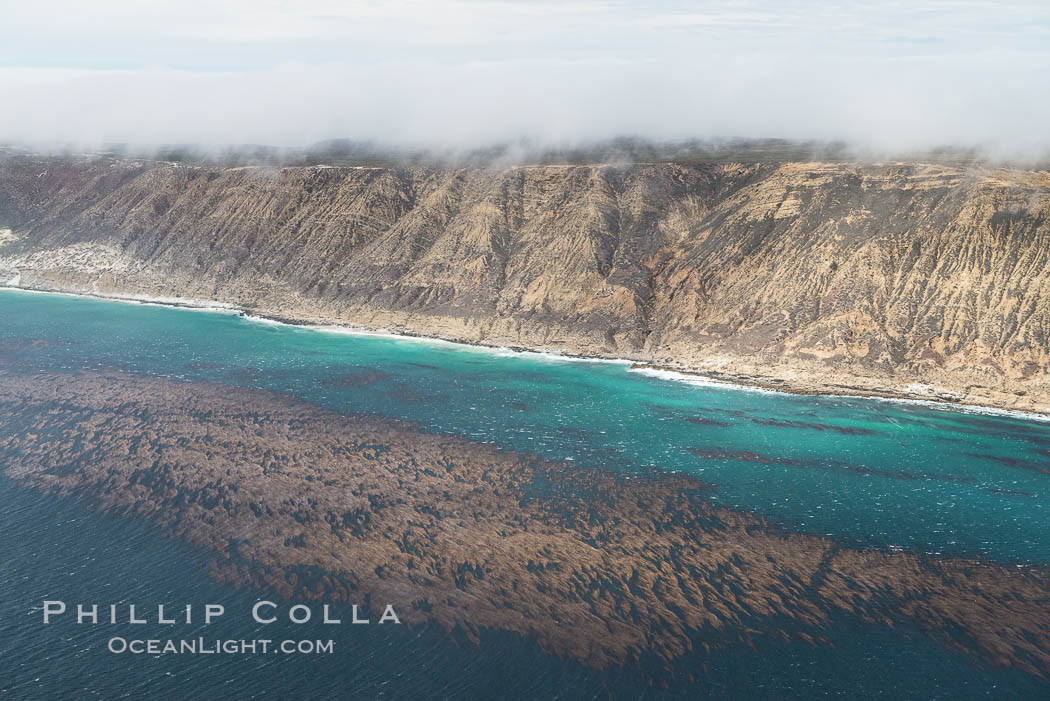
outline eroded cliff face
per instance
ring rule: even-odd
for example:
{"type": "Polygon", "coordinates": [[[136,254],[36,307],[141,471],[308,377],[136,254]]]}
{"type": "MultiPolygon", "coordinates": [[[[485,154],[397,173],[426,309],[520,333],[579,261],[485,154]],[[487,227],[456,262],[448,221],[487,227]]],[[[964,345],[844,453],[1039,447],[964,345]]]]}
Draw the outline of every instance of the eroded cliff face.
{"type": "Polygon", "coordinates": [[[622,357],[804,390],[859,391],[938,396],[979,403],[1050,411],[1050,173],[912,165],[861,165],[818,163],[519,167],[504,169],[352,168],[228,168],[105,160],[24,158],[0,160],[0,282],[69,291],[218,300],[296,319],[365,325],[457,339],[622,357]]]}

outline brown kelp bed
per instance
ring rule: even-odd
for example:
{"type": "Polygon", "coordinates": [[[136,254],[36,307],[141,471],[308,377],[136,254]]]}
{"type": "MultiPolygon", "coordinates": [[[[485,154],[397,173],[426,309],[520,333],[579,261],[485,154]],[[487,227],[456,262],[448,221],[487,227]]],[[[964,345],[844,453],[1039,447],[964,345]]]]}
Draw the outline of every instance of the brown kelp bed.
{"type": "Polygon", "coordinates": [[[705,499],[706,485],[682,475],[623,475],[535,458],[453,436],[427,433],[407,422],[335,413],[273,392],[104,371],[72,374],[0,372],[0,455],[8,475],[20,483],[55,493],[81,495],[102,509],[140,515],[216,554],[215,577],[274,590],[283,596],[332,601],[393,603],[405,624],[435,622],[469,637],[485,627],[528,635],[546,650],[599,668],[654,657],[673,662],[699,643],[748,641],[755,635],[820,642],[820,629],[846,616],[868,624],[918,626],[934,639],[993,665],[1015,667],[1034,675],[1050,677],[1050,575],[1042,569],[847,547],[827,538],[788,532],[748,513],[719,508],[705,499]]]}

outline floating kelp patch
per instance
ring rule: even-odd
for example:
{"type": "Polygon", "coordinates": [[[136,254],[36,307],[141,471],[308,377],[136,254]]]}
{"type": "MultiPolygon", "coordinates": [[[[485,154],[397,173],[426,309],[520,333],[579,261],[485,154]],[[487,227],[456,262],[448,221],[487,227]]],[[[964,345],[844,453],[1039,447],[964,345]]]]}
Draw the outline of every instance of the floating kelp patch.
{"type": "Polygon", "coordinates": [[[362,387],[376,382],[385,380],[389,378],[389,374],[386,372],[377,368],[367,367],[362,367],[349,372],[341,374],[328,381],[330,385],[338,387],[362,387]]]}
{"type": "MultiPolygon", "coordinates": [[[[699,638],[707,645],[806,636],[820,645],[820,631],[845,617],[867,624],[919,626],[929,637],[997,666],[1008,666],[1050,678],[1050,574],[1046,570],[850,547],[828,538],[787,531],[749,513],[716,507],[703,483],[683,475],[615,473],[546,460],[453,436],[427,433],[399,420],[337,414],[277,393],[108,372],[19,375],[0,371],[0,455],[8,476],[26,486],[84,498],[102,509],[138,514],[216,554],[215,575],[234,584],[264,587],[285,596],[330,601],[406,602],[398,612],[409,626],[431,623],[474,639],[484,629],[516,632],[548,651],[594,667],[683,658],[699,638]]],[[[753,452],[710,449],[710,457],[803,466],[753,452]]]]}

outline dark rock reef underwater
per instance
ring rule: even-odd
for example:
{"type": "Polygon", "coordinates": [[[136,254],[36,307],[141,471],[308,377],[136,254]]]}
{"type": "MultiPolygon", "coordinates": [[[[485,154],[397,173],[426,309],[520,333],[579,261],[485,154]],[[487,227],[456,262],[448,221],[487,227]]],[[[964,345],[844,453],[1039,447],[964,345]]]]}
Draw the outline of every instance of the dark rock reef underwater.
{"type": "Polygon", "coordinates": [[[912,163],[872,164],[788,162],[489,167],[229,167],[91,158],[49,158],[0,154],[0,282],[67,291],[219,300],[285,318],[380,327],[461,340],[623,357],[799,390],[901,394],[1042,411],[1050,410],[1050,176],[1046,172],[912,163]]]}
{"type": "Polygon", "coordinates": [[[1050,573],[1040,569],[845,547],[828,539],[782,531],[752,515],[716,507],[704,498],[705,484],[677,475],[616,475],[540,459],[451,436],[423,433],[409,423],[373,417],[341,415],[268,391],[166,380],[112,371],[69,374],[0,372],[0,453],[10,478],[33,488],[85,497],[101,509],[142,516],[216,554],[213,575],[229,582],[272,589],[283,596],[336,601],[397,602],[403,622],[433,622],[470,639],[486,628],[527,635],[546,650],[597,668],[656,659],[671,665],[694,647],[748,642],[762,636],[823,644],[821,630],[842,617],[873,625],[917,627],[939,643],[972,655],[974,660],[1050,679],[1050,573]]]}

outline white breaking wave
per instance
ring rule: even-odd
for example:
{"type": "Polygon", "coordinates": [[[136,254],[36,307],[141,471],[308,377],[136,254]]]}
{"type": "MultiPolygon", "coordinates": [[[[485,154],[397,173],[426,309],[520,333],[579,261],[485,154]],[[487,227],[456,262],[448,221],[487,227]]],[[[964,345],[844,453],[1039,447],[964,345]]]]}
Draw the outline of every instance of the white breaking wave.
{"type": "Polygon", "coordinates": [[[519,350],[504,346],[476,344],[418,335],[400,333],[384,329],[373,329],[346,325],[300,324],[281,321],[249,313],[242,313],[243,318],[257,323],[332,334],[376,338],[405,342],[447,346],[459,351],[476,352],[502,357],[528,358],[550,362],[608,363],[628,366],[633,361],[617,358],[593,358],[563,354],[552,351],[519,350]]]}
{"type": "Polygon", "coordinates": [[[6,284],[0,284],[0,288],[16,293],[92,299],[101,301],[135,305],[182,309],[193,311],[239,315],[242,311],[233,305],[215,301],[177,298],[158,298],[142,296],[110,296],[102,294],[75,293],[32,289],[21,287],[10,281],[6,284]]]}
{"type": "MultiPolygon", "coordinates": [[[[869,399],[893,403],[909,405],[918,405],[939,410],[960,413],[998,416],[1050,423],[1050,415],[1024,411],[955,403],[943,402],[925,399],[898,397],[850,397],[869,399]]],[[[823,396],[847,396],[845,395],[819,395],[823,396]]]]}
{"type": "Polygon", "coordinates": [[[765,394],[783,394],[788,395],[792,393],[786,391],[718,380],[704,376],[648,367],[630,367],[627,371],[662,380],[679,382],[699,387],[727,389],[765,394]]]}
{"type": "MultiPolygon", "coordinates": [[[[809,396],[819,397],[879,401],[912,406],[920,406],[948,412],[998,416],[1050,423],[1050,415],[1024,411],[948,402],[919,398],[871,396],[830,393],[815,393],[809,396]]],[[[761,393],[801,396],[789,391],[748,385],[719,380],[697,375],[646,367],[632,367],[628,371],[667,381],[679,382],[695,386],[761,393]]]]}
{"type": "MultiPolygon", "coordinates": [[[[549,351],[517,350],[502,346],[490,346],[466,343],[431,337],[403,334],[388,330],[338,325],[298,324],[281,321],[251,313],[228,303],[176,298],[123,297],[35,290],[8,285],[0,287],[14,292],[88,298],[122,303],[185,309],[193,311],[239,315],[246,320],[256,323],[324,333],[387,339],[396,341],[448,346],[453,350],[483,353],[499,357],[528,358],[550,362],[608,363],[631,366],[626,371],[660,380],[677,382],[694,386],[756,393],[801,396],[789,391],[730,382],[686,373],[635,365],[637,361],[613,358],[591,358],[561,354],[549,351]]],[[[813,393],[814,397],[870,400],[925,407],[948,412],[997,416],[1050,423],[1050,415],[1032,412],[947,402],[920,398],[867,396],[832,393],[813,393]]]]}

